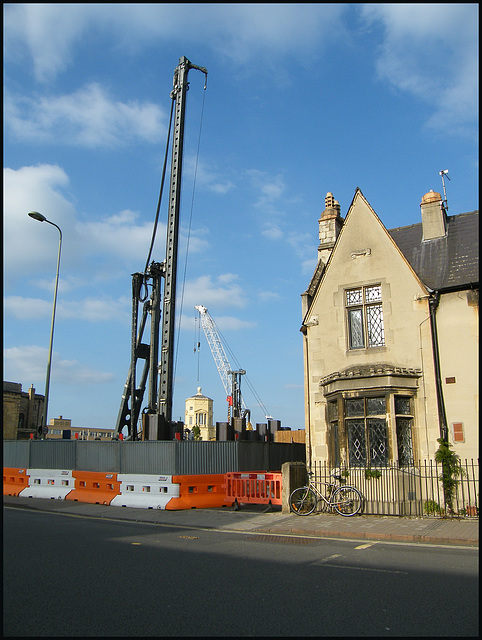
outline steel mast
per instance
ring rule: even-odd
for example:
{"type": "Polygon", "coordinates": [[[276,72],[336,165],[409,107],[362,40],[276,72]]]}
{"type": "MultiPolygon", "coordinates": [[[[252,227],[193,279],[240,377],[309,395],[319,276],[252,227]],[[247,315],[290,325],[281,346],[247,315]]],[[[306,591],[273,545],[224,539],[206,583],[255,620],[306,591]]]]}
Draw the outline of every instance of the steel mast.
{"type": "Polygon", "coordinates": [[[166,248],[165,277],[163,305],[162,309],[161,352],[161,357],[159,365],[159,380],[158,413],[166,422],[171,421],[172,417],[174,345],[175,323],[175,308],[178,242],[182,168],[186,95],[188,88],[187,78],[189,69],[196,69],[202,71],[207,77],[207,70],[191,63],[184,55],[179,61],[179,65],[175,68],[171,97],[175,102],[174,127],[173,134],[168,222],[166,248]]]}
{"type": "Polygon", "coordinates": [[[183,55],[174,71],[173,88],[170,95],[174,103],[174,122],[166,247],[166,261],[161,263],[152,263],[144,273],[133,274],[131,350],[131,362],[123,393],[115,430],[116,435],[120,435],[125,426],[131,439],[137,439],[137,425],[147,381],[149,377],[147,412],[143,416],[143,439],[154,440],[170,439],[169,424],[172,418],[175,308],[178,243],[181,184],[186,96],[188,88],[187,76],[190,69],[200,70],[207,77],[207,70],[192,63],[183,55]],[[138,313],[141,287],[150,281],[152,285],[152,293],[149,300],[145,301],[140,326],[138,313]],[[149,344],[143,343],[142,339],[148,315],[151,327],[149,344]],[[136,384],[136,365],[141,358],[144,362],[140,383],[136,384]],[[161,310],[161,282],[164,278],[163,306],[161,310]],[[162,335],[159,335],[162,314],[162,335]],[[159,348],[162,356],[158,362],[159,348]]]}

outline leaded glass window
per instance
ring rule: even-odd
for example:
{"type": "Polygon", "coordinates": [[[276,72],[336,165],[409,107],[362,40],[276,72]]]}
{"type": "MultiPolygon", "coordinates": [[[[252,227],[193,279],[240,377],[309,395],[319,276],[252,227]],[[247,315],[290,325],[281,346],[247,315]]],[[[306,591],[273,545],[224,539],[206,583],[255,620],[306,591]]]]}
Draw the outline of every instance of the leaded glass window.
{"type": "Polygon", "coordinates": [[[364,416],[364,398],[357,398],[355,399],[347,399],[345,402],[345,407],[347,417],[360,416],[364,416]]]}
{"type": "Polygon", "coordinates": [[[370,464],[377,466],[385,466],[388,461],[388,449],[387,434],[386,421],[381,419],[368,419],[367,424],[369,437],[370,453],[370,464]]]}
{"type": "Polygon", "coordinates": [[[412,415],[411,406],[411,398],[402,396],[395,396],[395,413],[398,415],[402,414],[403,415],[412,415]]]}
{"type": "Polygon", "coordinates": [[[348,449],[350,465],[355,466],[373,465],[378,466],[385,466],[388,461],[388,441],[386,419],[386,399],[384,395],[379,397],[366,397],[345,399],[345,423],[348,439],[348,449]]]}
{"type": "Polygon", "coordinates": [[[396,429],[397,441],[398,458],[400,466],[413,465],[414,461],[412,434],[413,419],[412,414],[412,403],[410,397],[400,396],[395,396],[396,429]]]}
{"type": "Polygon", "coordinates": [[[386,414],[386,399],[383,395],[382,397],[366,398],[367,411],[367,415],[382,415],[386,414]]]}
{"type": "Polygon", "coordinates": [[[365,425],[363,420],[361,421],[351,420],[347,422],[348,441],[350,464],[352,466],[364,466],[367,462],[366,439],[365,425]]]}
{"type": "Polygon", "coordinates": [[[333,466],[337,467],[340,463],[340,448],[339,439],[338,416],[338,402],[337,400],[328,402],[329,437],[330,457],[333,466]]]}
{"type": "Polygon", "coordinates": [[[412,419],[397,417],[396,420],[397,442],[399,465],[404,466],[409,465],[413,465],[413,454],[412,431],[412,419]]]}
{"type": "Polygon", "coordinates": [[[346,290],[345,295],[345,299],[347,310],[347,314],[349,341],[349,349],[356,349],[370,347],[377,347],[385,345],[382,299],[381,285],[370,285],[372,286],[362,287],[346,290]]]}

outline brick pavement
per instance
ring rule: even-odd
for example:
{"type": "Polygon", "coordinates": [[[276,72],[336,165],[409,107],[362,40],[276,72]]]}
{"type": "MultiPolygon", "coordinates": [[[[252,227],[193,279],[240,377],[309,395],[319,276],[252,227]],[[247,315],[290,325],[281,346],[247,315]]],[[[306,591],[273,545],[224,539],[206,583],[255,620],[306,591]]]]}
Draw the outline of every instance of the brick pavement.
{"type": "Polygon", "coordinates": [[[332,514],[319,514],[301,517],[294,514],[285,514],[278,510],[266,511],[264,507],[256,505],[243,506],[237,511],[230,509],[205,509],[174,511],[128,508],[58,500],[4,496],[4,507],[26,508],[72,515],[123,520],[187,528],[203,528],[250,533],[260,533],[384,541],[451,545],[477,547],[479,543],[479,521],[475,518],[455,519],[413,518],[390,516],[358,516],[347,518],[332,514]]]}

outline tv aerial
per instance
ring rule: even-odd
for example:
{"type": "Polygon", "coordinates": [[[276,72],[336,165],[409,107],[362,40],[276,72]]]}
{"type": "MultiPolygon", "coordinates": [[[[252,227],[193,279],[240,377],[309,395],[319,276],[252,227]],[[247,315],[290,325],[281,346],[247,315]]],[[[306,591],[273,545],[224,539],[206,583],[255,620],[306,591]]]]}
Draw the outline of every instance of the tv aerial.
{"type": "Polygon", "coordinates": [[[443,190],[444,198],[444,207],[446,211],[448,210],[448,206],[446,194],[445,179],[443,178],[447,177],[447,178],[450,182],[450,178],[448,175],[448,170],[443,170],[439,172],[439,174],[442,179],[443,190]]]}

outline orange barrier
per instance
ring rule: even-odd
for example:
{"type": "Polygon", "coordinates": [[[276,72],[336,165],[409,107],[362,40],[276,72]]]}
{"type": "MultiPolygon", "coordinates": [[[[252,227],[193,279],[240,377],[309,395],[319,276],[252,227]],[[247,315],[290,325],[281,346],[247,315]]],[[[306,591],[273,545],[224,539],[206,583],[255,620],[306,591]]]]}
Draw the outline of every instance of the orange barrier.
{"type": "Polygon", "coordinates": [[[117,478],[117,473],[107,473],[79,471],[73,470],[72,475],[75,479],[75,488],[65,496],[65,500],[70,500],[88,503],[109,505],[113,498],[120,494],[120,483],[117,478]]]}
{"type": "Polygon", "coordinates": [[[200,508],[214,508],[218,507],[231,506],[233,503],[226,498],[225,484],[225,474],[200,474],[198,475],[184,475],[172,476],[172,484],[179,483],[179,497],[171,499],[165,506],[165,510],[176,510],[200,508]]]}
{"type": "Polygon", "coordinates": [[[29,475],[27,475],[27,469],[7,468],[3,467],[3,495],[18,496],[20,492],[27,488],[29,485],[29,475]]]}
{"type": "Polygon", "coordinates": [[[225,474],[226,482],[226,497],[232,503],[236,504],[241,503],[264,504],[271,504],[282,505],[282,473],[248,473],[232,472],[225,474]]]}

